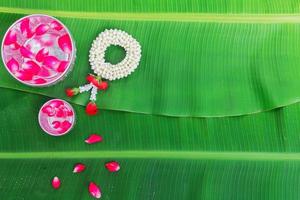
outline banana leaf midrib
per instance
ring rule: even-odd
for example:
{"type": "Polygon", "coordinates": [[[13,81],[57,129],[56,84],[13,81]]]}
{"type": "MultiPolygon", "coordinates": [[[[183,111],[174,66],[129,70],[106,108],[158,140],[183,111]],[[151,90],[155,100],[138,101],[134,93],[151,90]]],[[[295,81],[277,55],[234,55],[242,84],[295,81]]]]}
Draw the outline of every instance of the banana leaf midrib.
{"type": "Polygon", "coordinates": [[[82,159],[111,158],[124,158],[131,159],[129,158],[140,159],[163,159],[198,160],[237,160],[274,161],[278,161],[291,160],[300,161],[300,153],[261,152],[227,152],[193,151],[148,151],[143,150],[139,151],[76,151],[70,152],[66,151],[46,152],[0,152],[0,159],[41,159],[45,158],[50,159],[74,159],[78,158],[82,159]]]}
{"type": "Polygon", "coordinates": [[[289,13],[281,14],[283,13],[262,14],[242,13],[244,14],[221,13],[182,13],[178,12],[168,13],[159,12],[157,13],[141,12],[137,13],[111,12],[87,12],[73,11],[54,10],[36,9],[20,8],[0,7],[0,13],[28,14],[37,13],[46,14],[58,17],[70,18],[89,19],[116,20],[133,21],[167,21],[190,22],[208,22],[231,23],[265,23],[269,24],[276,23],[300,23],[300,13],[289,13]]]}

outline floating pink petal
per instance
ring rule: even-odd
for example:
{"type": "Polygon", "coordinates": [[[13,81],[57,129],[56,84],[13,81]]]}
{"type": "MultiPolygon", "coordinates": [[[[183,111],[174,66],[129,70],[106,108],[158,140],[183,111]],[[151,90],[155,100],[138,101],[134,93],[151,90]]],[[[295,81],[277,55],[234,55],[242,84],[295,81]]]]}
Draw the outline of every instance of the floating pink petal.
{"type": "Polygon", "coordinates": [[[89,190],[89,192],[93,197],[98,199],[101,198],[101,192],[100,188],[95,184],[96,183],[90,182],[88,190],[89,190]]]}
{"type": "Polygon", "coordinates": [[[69,35],[67,34],[66,34],[62,36],[58,39],[58,44],[61,49],[65,52],[67,53],[71,53],[72,49],[71,39],[69,35]]]}
{"type": "Polygon", "coordinates": [[[61,184],[60,180],[56,175],[52,180],[52,186],[54,189],[58,189],[59,188],[61,184]]]}
{"type": "Polygon", "coordinates": [[[20,48],[20,45],[16,42],[14,43],[9,45],[9,46],[12,50],[16,50],[20,48]]]}
{"type": "Polygon", "coordinates": [[[22,56],[26,58],[30,58],[33,59],[34,58],[34,54],[29,50],[25,47],[23,46],[21,47],[20,48],[20,52],[22,56]]]}
{"type": "Polygon", "coordinates": [[[38,79],[35,79],[34,78],[33,83],[38,84],[45,84],[47,81],[46,80],[41,78],[36,78],[38,79]]]}
{"type": "Polygon", "coordinates": [[[53,121],[52,124],[54,129],[55,128],[56,129],[60,127],[61,126],[61,122],[57,121],[53,121]]]}
{"type": "Polygon", "coordinates": [[[28,72],[21,70],[23,71],[19,70],[21,71],[17,71],[15,74],[17,78],[23,81],[28,81],[32,80],[34,74],[28,72]]]}
{"type": "Polygon", "coordinates": [[[7,63],[7,67],[8,67],[10,71],[14,73],[19,70],[19,63],[13,58],[11,58],[7,63]]]}
{"type": "Polygon", "coordinates": [[[53,30],[54,29],[58,31],[62,29],[63,27],[59,22],[55,21],[54,21],[52,22],[51,22],[50,26],[53,30]]]}
{"type": "Polygon", "coordinates": [[[111,172],[116,172],[120,170],[120,166],[118,162],[114,161],[110,162],[109,162],[105,164],[105,167],[111,172]]]}
{"type": "Polygon", "coordinates": [[[44,57],[44,59],[43,64],[47,67],[54,69],[57,68],[60,63],[60,61],[54,56],[48,56],[44,57]]]}
{"type": "Polygon", "coordinates": [[[25,62],[22,66],[23,70],[34,75],[37,75],[39,72],[41,68],[40,67],[36,62],[30,60],[30,61],[25,62]]]}
{"type": "Polygon", "coordinates": [[[62,101],[58,100],[52,100],[50,104],[48,104],[52,107],[57,108],[61,106],[61,105],[65,105],[64,104],[62,101]]]}
{"type": "Polygon", "coordinates": [[[66,120],[64,122],[63,120],[61,127],[63,128],[61,129],[67,130],[73,125],[68,121],[66,120]]]}
{"type": "Polygon", "coordinates": [[[60,118],[65,117],[65,112],[64,111],[60,109],[56,109],[56,117],[60,118]]]}
{"type": "Polygon", "coordinates": [[[36,57],[35,57],[38,62],[43,62],[45,57],[48,56],[49,52],[46,48],[42,48],[41,51],[40,49],[36,55],[36,57]]]}
{"type": "Polygon", "coordinates": [[[75,165],[73,171],[73,173],[79,173],[85,170],[86,166],[84,164],[80,163],[79,163],[75,165]]]}
{"type": "Polygon", "coordinates": [[[10,45],[14,43],[16,43],[17,39],[16,31],[14,30],[10,30],[7,34],[4,41],[4,45],[10,45]]]}
{"type": "Polygon", "coordinates": [[[85,141],[86,143],[90,144],[97,143],[102,141],[102,137],[100,135],[96,134],[93,134],[89,136],[85,141]]]}
{"type": "Polygon", "coordinates": [[[42,35],[48,31],[50,27],[48,26],[50,25],[42,24],[40,25],[35,29],[36,35],[42,35]]]}
{"type": "Polygon", "coordinates": [[[55,114],[55,109],[51,106],[48,105],[42,108],[42,112],[47,114],[49,116],[54,116],[55,114]]]}
{"type": "Polygon", "coordinates": [[[57,72],[64,72],[65,71],[67,67],[69,62],[65,61],[61,61],[57,69],[57,72]]]}
{"type": "Polygon", "coordinates": [[[34,33],[32,31],[30,28],[30,22],[29,18],[26,18],[22,20],[20,24],[20,29],[22,34],[26,36],[24,37],[30,38],[32,37],[34,33]]]}
{"type": "Polygon", "coordinates": [[[50,73],[48,69],[47,69],[43,66],[42,65],[40,72],[39,71],[38,76],[45,77],[49,77],[50,75],[50,73]]]}

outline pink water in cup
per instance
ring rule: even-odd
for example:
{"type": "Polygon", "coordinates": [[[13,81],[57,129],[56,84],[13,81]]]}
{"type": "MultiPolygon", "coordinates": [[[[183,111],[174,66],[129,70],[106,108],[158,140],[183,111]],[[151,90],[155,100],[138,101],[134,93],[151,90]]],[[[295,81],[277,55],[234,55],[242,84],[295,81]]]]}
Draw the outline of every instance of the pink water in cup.
{"type": "Polygon", "coordinates": [[[65,101],[60,99],[52,99],[45,103],[40,109],[38,118],[40,126],[44,131],[50,135],[55,136],[60,136],[64,135],[70,131],[73,127],[75,122],[75,113],[71,105],[65,101]]]}
{"type": "Polygon", "coordinates": [[[8,71],[14,78],[23,83],[30,86],[47,86],[52,85],[63,79],[71,69],[75,59],[75,53],[76,51],[74,43],[70,33],[66,27],[57,19],[46,15],[37,14],[26,16],[18,20],[9,28],[4,36],[2,43],[2,58],[5,66],[8,71]]]}

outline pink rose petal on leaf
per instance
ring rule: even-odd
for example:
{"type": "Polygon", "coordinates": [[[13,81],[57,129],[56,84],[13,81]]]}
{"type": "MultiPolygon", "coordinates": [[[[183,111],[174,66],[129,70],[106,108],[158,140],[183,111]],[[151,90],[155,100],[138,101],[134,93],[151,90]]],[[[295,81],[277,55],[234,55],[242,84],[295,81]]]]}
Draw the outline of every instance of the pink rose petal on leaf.
{"type": "Polygon", "coordinates": [[[102,141],[102,137],[101,136],[96,134],[93,134],[89,136],[85,141],[87,144],[91,144],[101,142],[102,141]]]}
{"type": "Polygon", "coordinates": [[[42,24],[38,26],[35,30],[36,35],[42,35],[48,31],[50,27],[49,26],[45,24],[42,24]]]}
{"type": "Polygon", "coordinates": [[[56,175],[52,180],[52,186],[54,189],[58,189],[59,188],[61,184],[60,180],[56,175]]]}
{"type": "Polygon", "coordinates": [[[22,66],[23,70],[34,75],[37,75],[39,72],[41,68],[40,67],[36,62],[32,61],[29,61],[25,62],[22,66]]]}
{"type": "Polygon", "coordinates": [[[41,51],[40,49],[36,55],[36,57],[35,57],[38,62],[43,62],[45,57],[48,56],[49,52],[46,48],[42,48],[41,51]]]}
{"type": "Polygon", "coordinates": [[[28,81],[32,80],[34,74],[33,74],[29,72],[23,71],[23,70],[21,71],[17,71],[15,74],[17,78],[23,81],[28,81]]]}
{"type": "Polygon", "coordinates": [[[90,182],[88,190],[89,190],[89,192],[91,195],[92,196],[98,199],[101,198],[101,192],[100,188],[95,184],[96,183],[90,182]]]}
{"type": "Polygon", "coordinates": [[[54,56],[48,56],[44,57],[44,59],[43,64],[47,67],[54,69],[57,68],[60,63],[60,61],[54,56]]]}
{"type": "Polygon", "coordinates": [[[26,18],[22,20],[20,24],[20,29],[22,34],[26,36],[24,37],[30,38],[32,37],[34,33],[32,31],[30,28],[30,22],[29,18],[26,18]]]}
{"type": "Polygon", "coordinates": [[[4,45],[12,45],[10,44],[16,43],[17,39],[16,31],[14,30],[10,30],[7,34],[4,40],[4,45]]]}
{"type": "Polygon", "coordinates": [[[52,21],[50,25],[51,28],[57,30],[58,31],[62,29],[63,27],[60,23],[56,21],[52,21]]]}
{"type": "Polygon", "coordinates": [[[69,35],[67,34],[66,34],[62,36],[58,39],[58,44],[59,46],[62,50],[63,51],[67,53],[71,53],[72,49],[71,39],[69,35]]]}
{"type": "Polygon", "coordinates": [[[47,69],[43,66],[42,65],[40,72],[39,71],[38,76],[45,77],[49,77],[50,75],[50,73],[48,69],[47,69]]]}
{"type": "Polygon", "coordinates": [[[29,50],[25,47],[23,46],[21,47],[20,48],[20,52],[22,56],[26,58],[30,58],[33,59],[34,58],[34,54],[29,50]]]}
{"type": "Polygon", "coordinates": [[[57,69],[57,72],[64,72],[66,68],[67,67],[69,62],[65,61],[61,61],[57,69]]]}
{"type": "Polygon", "coordinates": [[[46,80],[41,78],[36,78],[38,79],[34,79],[33,82],[33,83],[38,84],[43,84],[47,82],[46,80]]]}
{"type": "Polygon", "coordinates": [[[86,168],[84,164],[80,163],[79,163],[75,165],[73,171],[73,173],[79,173],[85,170],[85,168],[86,168]]]}
{"type": "Polygon", "coordinates": [[[54,129],[55,128],[56,129],[60,127],[61,126],[61,122],[57,121],[53,121],[52,124],[54,129]]]}
{"type": "Polygon", "coordinates": [[[114,161],[110,162],[109,162],[105,164],[106,169],[110,171],[111,172],[116,172],[120,170],[120,166],[118,162],[114,161]]]}
{"type": "Polygon", "coordinates": [[[19,63],[13,58],[11,58],[7,63],[7,67],[8,67],[10,71],[14,73],[19,70],[19,63]]]}

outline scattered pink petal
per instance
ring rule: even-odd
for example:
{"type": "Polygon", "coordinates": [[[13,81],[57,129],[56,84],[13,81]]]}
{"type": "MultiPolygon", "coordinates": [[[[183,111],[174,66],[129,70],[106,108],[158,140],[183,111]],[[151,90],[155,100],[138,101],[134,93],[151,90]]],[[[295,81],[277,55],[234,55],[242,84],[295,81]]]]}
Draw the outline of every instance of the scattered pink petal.
{"type": "Polygon", "coordinates": [[[105,164],[105,167],[111,172],[116,172],[120,170],[120,166],[118,162],[114,161],[110,162],[109,162],[105,164]]]}
{"type": "Polygon", "coordinates": [[[14,30],[10,30],[7,34],[4,41],[4,45],[10,45],[14,43],[16,43],[17,39],[16,31],[14,30]]]}
{"type": "Polygon", "coordinates": [[[29,50],[25,47],[23,46],[21,47],[20,48],[20,52],[22,56],[26,58],[30,58],[33,59],[34,58],[34,54],[29,50]]]}
{"type": "Polygon", "coordinates": [[[52,22],[51,22],[50,26],[53,30],[54,29],[58,31],[62,29],[63,27],[59,22],[55,21],[54,21],[52,22]]]}
{"type": "Polygon", "coordinates": [[[50,117],[55,115],[55,109],[51,106],[48,105],[42,108],[42,112],[47,114],[49,117],[50,115],[50,117]]]}
{"type": "Polygon", "coordinates": [[[50,27],[48,26],[50,25],[42,24],[40,25],[35,29],[36,35],[42,35],[48,31],[50,27]]]}
{"type": "Polygon", "coordinates": [[[67,112],[68,117],[69,116],[73,116],[74,114],[72,110],[68,111],[67,112]]]}
{"type": "Polygon", "coordinates": [[[88,189],[90,194],[94,197],[98,199],[101,198],[101,192],[100,188],[95,184],[96,183],[90,182],[89,187],[88,189]]]}
{"type": "Polygon", "coordinates": [[[48,69],[47,69],[43,66],[42,65],[40,72],[39,71],[38,76],[45,77],[49,77],[50,75],[50,73],[48,69]]]}
{"type": "Polygon", "coordinates": [[[69,35],[70,34],[66,34],[62,36],[58,39],[58,44],[61,49],[65,52],[67,53],[71,53],[72,49],[71,39],[69,35]]]}
{"type": "Polygon", "coordinates": [[[38,79],[34,79],[33,82],[33,83],[38,84],[43,84],[47,82],[46,80],[41,78],[36,78],[38,79]]]}
{"type": "Polygon", "coordinates": [[[46,48],[42,48],[41,51],[40,49],[36,55],[36,57],[35,57],[38,62],[43,62],[45,57],[48,56],[49,52],[46,48]]]}
{"type": "Polygon", "coordinates": [[[34,75],[37,75],[39,73],[40,69],[41,69],[39,65],[33,61],[30,60],[26,62],[22,65],[22,69],[25,71],[34,75]]]}
{"type": "Polygon", "coordinates": [[[20,71],[22,70],[18,71],[15,73],[15,74],[17,78],[23,81],[28,81],[32,80],[33,76],[33,74],[25,71],[20,71]]]}
{"type": "Polygon", "coordinates": [[[91,144],[101,142],[102,141],[102,137],[101,136],[96,134],[93,134],[89,136],[85,141],[87,144],[91,144]]]}
{"type": "Polygon", "coordinates": [[[8,67],[10,71],[14,73],[19,70],[19,63],[13,58],[11,58],[7,63],[7,67],[8,67]]]}
{"type": "Polygon", "coordinates": [[[67,67],[69,62],[67,61],[61,61],[57,69],[57,72],[64,72],[67,67]]]}
{"type": "Polygon", "coordinates": [[[56,117],[60,118],[65,117],[65,112],[61,109],[56,109],[56,117]]]}
{"type": "Polygon", "coordinates": [[[56,129],[60,127],[61,126],[61,122],[57,121],[53,121],[52,124],[54,129],[55,128],[56,129]]]}
{"type": "Polygon", "coordinates": [[[54,189],[58,189],[59,188],[61,184],[60,180],[56,175],[52,180],[52,186],[54,189]]]}
{"type": "Polygon", "coordinates": [[[26,36],[24,37],[30,38],[32,37],[34,33],[31,31],[30,26],[30,22],[29,18],[26,18],[22,20],[20,24],[20,29],[22,34],[26,36]]]}
{"type": "Polygon", "coordinates": [[[69,121],[65,120],[66,121],[63,121],[61,126],[64,130],[68,130],[72,125],[69,121]]]}
{"type": "Polygon", "coordinates": [[[73,170],[73,173],[79,173],[85,170],[86,166],[84,164],[80,163],[79,163],[77,164],[76,164],[73,170]]]}
{"type": "Polygon", "coordinates": [[[50,68],[53,69],[57,68],[60,63],[60,61],[54,56],[47,56],[45,57],[44,58],[43,64],[45,65],[45,66],[50,68]]]}

